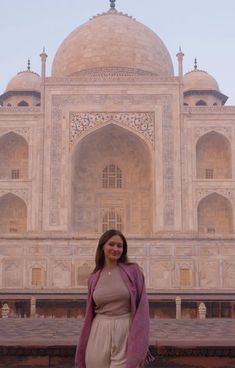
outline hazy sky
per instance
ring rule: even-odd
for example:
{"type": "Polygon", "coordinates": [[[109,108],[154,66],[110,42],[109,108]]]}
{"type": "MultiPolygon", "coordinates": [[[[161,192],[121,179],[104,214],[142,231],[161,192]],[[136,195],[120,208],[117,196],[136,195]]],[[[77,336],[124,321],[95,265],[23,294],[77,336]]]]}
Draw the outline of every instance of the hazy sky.
{"type": "MultiPolygon", "coordinates": [[[[184,62],[184,71],[187,72],[193,68],[194,57],[198,57],[198,68],[208,71],[218,82],[221,92],[229,96],[228,104],[235,104],[235,0],[134,0],[116,0],[117,9],[134,17],[156,32],[163,41],[170,52],[174,65],[176,74],[177,70],[176,55],[180,44],[185,55],[184,62]]],[[[48,54],[47,75],[51,74],[51,65],[56,51],[63,40],[73,29],[86,21],[92,16],[109,9],[109,0],[13,0],[9,2],[5,0],[0,0],[1,17],[0,22],[1,50],[0,93],[3,93],[8,82],[17,72],[26,69],[28,56],[31,60],[31,70],[40,73],[40,60],[39,55],[44,45],[48,54]]]]}

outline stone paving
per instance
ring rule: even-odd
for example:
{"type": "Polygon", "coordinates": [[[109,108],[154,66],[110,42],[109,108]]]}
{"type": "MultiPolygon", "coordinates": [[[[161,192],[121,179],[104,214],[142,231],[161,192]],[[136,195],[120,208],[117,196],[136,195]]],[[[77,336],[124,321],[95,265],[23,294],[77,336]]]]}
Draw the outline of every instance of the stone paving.
{"type": "Polygon", "coordinates": [[[189,320],[183,320],[161,319],[157,320],[151,321],[151,325],[150,344],[157,346],[191,347],[202,346],[228,346],[235,347],[235,319],[211,319],[199,320],[195,319],[189,320]]]}
{"type": "MultiPolygon", "coordinates": [[[[212,346],[235,347],[235,319],[216,319],[194,320],[155,319],[151,321],[150,345],[162,347],[164,346],[185,347],[200,347],[212,346]]],[[[7,319],[0,319],[0,346],[50,346],[61,345],[72,346],[76,345],[77,340],[82,323],[82,320],[76,319],[37,318],[33,319],[24,319],[11,318],[7,319]]]]}
{"type": "MultiPolygon", "coordinates": [[[[150,346],[152,344],[151,350],[156,358],[151,365],[152,368],[235,368],[235,319],[178,320],[170,319],[151,320],[150,346]]],[[[75,347],[83,321],[79,319],[66,319],[46,318],[24,319],[10,318],[8,319],[0,319],[0,368],[74,368],[74,361],[75,347]]]]}

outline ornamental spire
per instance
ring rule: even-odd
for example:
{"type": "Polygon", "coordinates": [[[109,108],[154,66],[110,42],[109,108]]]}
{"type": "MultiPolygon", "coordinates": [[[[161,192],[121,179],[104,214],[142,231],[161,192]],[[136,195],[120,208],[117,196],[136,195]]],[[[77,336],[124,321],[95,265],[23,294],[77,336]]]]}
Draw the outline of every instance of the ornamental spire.
{"type": "Polygon", "coordinates": [[[198,65],[197,64],[197,58],[195,58],[194,61],[194,70],[197,70],[198,65]]]}
{"type": "Polygon", "coordinates": [[[117,0],[110,0],[110,9],[115,9],[115,1],[117,0]]]}
{"type": "Polygon", "coordinates": [[[181,81],[182,83],[183,77],[183,61],[184,53],[182,51],[181,46],[179,46],[179,50],[176,56],[177,56],[178,60],[178,74],[181,81]]]}
{"type": "Polygon", "coordinates": [[[27,69],[29,72],[30,70],[30,66],[31,68],[30,63],[30,58],[28,58],[27,69]]]}

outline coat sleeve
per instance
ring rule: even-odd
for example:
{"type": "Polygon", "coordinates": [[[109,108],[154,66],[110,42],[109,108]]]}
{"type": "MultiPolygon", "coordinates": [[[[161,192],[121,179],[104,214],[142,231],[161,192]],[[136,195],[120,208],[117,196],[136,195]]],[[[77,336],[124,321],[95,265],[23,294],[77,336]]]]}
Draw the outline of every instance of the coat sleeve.
{"type": "Polygon", "coordinates": [[[88,293],[86,309],[85,317],[83,325],[80,334],[76,350],[75,359],[75,367],[78,368],[86,368],[85,361],[85,356],[86,348],[90,332],[92,321],[94,317],[94,311],[92,293],[92,276],[91,274],[88,280],[88,293]]]}
{"type": "Polygon", "coordinates": [[[137,265],[135,274],[136,298],[136,311],[132,321],[132,323],[128,340],[128,345],[127,368],[136,368],[137,366],[141,366],[144,362],[148,351],[149,343],[149,306],[145,286],[144,275],[137,265]]]}

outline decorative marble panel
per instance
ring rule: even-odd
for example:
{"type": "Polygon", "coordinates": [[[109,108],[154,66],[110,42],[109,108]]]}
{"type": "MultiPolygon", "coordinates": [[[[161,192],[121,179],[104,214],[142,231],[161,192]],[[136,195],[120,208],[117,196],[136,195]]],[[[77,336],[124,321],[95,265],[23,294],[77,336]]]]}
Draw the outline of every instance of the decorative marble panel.
{"type": "MultiPolygon", "coordinates": [[[[100,106],[128,106],[126,105],[136,106],[136,112],[131,115],[121,112],[113,113],[116,117],[118,124],[126,124],[140,134],[141,128],[140,120],[136,119],[139,116],[144,117],[143,130],[144,137],[150,142],[154,142],[154,115],[147,115],[139,115],[138,109],[140,105],[144,106],[147,105],[152,107],[158,105],[162,106],[162,120],[163,118],[162,131],[163,163],[163,169],[164,223],[166,227],[172,227],[174,223],[174,131],[172,109],[172,95],[145,95],[141,94],[131,95],[77,95],[56,95],[52,96],[52,128],[51,161],[51,173],[50,194],[49,198],[51,199],[50,208],[50,225],[60,225],[60,199],[61,177],[62,143],[62,117],[63,119],[62,109],[69,108],[74,110],[74,105],[77,110],[79,105],[100,106]],[[131,117],[130,122],[127,121],[131,117]]],[[[88,126],[98,122],[97,113],[88,112],[83,115],[81,127],[81,133],[79,129],[79,118],[78,121],[75,114],[74,118],[72,131],[70,138],[73,142],[78,134],[82,134],[85,131],[86,123],[83,117],[88,116],[88,126]]],[[[104,119],[110,118],[110,112],[100,112],[104,119]]]]}
{"type": "Polygon", "coordinates": [[[22,256],[24,249],[23,251],[23,246],[21,245],[18,242],[14,245],[16,246],[10,246],[9,244],[3,245],[0,246],[0,256],[11,256],[13,255],[17,257],[18,256],[22,256]]]}
{"type": "Polygon", "coordinates": [[[145,256],[146,254],[146,250],[145,248],[141,246],[142,247],[135,246],[137,247],[130,247],[129,245],[128,250],[128,254],[131,256],[129,257],[134,256],[145,256]]]}
{"type": "Polygon", "coordinates": [[[225,261],[224,260],[223,267],[223,287],[227,288],[231,288],[234,289],[235,281],[235,257],[233,260],[225,261]]]}
{"type": "Polygon", "coordinates": [[[70,112],[70,145],[72,146],[78,137],[80,137],[90,131],[94,130],[95,127],[100,126],[100,127],[110,122],[116,122],[122,126],[126,126],[135,132],[141,134],[146,141],[150,143],[153,147],[155,142],[155,135],[154,112],[120,112],[113,113],[115,112],[94,112],[90,113],[76,112],[70,112]]]}
{"type": "Polygon", "coordinates": [[[24,200],[26,204],[28,204],[29,196],[29,192],[28,188],[23,188],[19,189],[13,188],[9,188],[5,189],[1,189],[0,192],[0,197],[4,196],[5,195],[10,193],[15,195],[19,197],[24,200]]]}
{"type": "Polygon", "coordinates": [[[84,248],[80,247],[76,249],[75,248],[74,252],[76,255],[83,256],[94,256],[96,247],[86,247],[84,248]]]}
{"type": "Polygon", "coordinates": [[[53,287],[62,288],[72,287],[71,286],[71,262],[66,260],[56,260],[58,261],[54,261],[52,267],[52,283],[53,287]]]}
{"type": "Polygon", "coordinates": [[[210,261],[209,259],[205,259],[205,260],[200,261],[199,268],[199,286],[203,288],[214,288],[218,287],[219,281],[219,266],[218,262],[214,261],[210,261]]]}
{"type": "Polygon", "coordinates": [[[218,248],[219,247],[214,244],[212,245],[214,246],[212,246],[208,244],[209,245],[204,245],[200,246],[200,256],[214,256],[218,255],[219,251],[218,248]]]}
{"type": "Polygon", "coordinates": [[[221,245],[222,248],[221,251],[222,254],[228,256],[235,256],[235,241],[234,244],[230,246],[226,246],[222,244],[221,245]]]}
{"type": "Polygon", "coordinates": [[[7,261],[4,261],[3,264],[4,285],[6,288],[10,287],[8,288],[22,287],[23,281],[23,266],[20,261],[16,260],[11,260],[7,261]]]}
{"type": "Polygon", "coordinates": [[[151,288],[158,289],[171,288],[171,274],[172,270],[171,269],[171,265],[170,261],[166,260],[161,260],[157,261],[150,261],[149,286],[151,288]]]}
{"type": "Polygon", "coordinates": [[[12,132],[20,135],[24,137],[28,143],[30,143],[32,139],[32,128],[30,127],[3,127],[5,128],[0,128],[0,136],[1,136],[8,133],[12,132]]]}
{"type": "Polygon", "coordinates": [[[86,287],[87,285],[87,281],[89,276],[92,272],[94,268],[94,264],[88,261],[82,263],[79,263],[77,266],[76,278],[77,280],[76,285],[86,287]]]}
{"type": "Polygon", "coordinates": [[[193,256],[194,252],[193,247],[176,247],[175,252],[176,256],[180,256],[178,255],[185,256],[193,256]]]}
{"type": "Polygon", "coordinates": [[[221,195],[225,197],[230,201],[233,202],[234,200],[234,189],[230,188],[226,188],[217,187],[213,188],[200,188],[196,189],[195,193],[197,205],[200,201],[200,200],[213,193],[216,193],[221,195]]]}
{"type": "Polygon", "coordinates": [[[62,115],[62,111],[59,109],[53,109],[52,116],[52,124],[51,147],[51,171],[50,194],[51,207],[50,212],[50,225],[60,225],[60,215],[59,211],[60,207],[60,198],[61,176],[61,170],[62,148],[62,121],[61,123],[62,115]]]}
{"type": "Polygon", "coordinates": [[[54,255],[58,255],[62,256],[67,255],[72,255],[72,249],[69,247],[63,246],[65,247],[59,246],[51,246],[50,249],[50,254],[54,255]]]}
{"type": "Polygon", "coordinates": [[[33,255],[37,256],[38,254],[39,256],[44,255],[48,253],[48,247],[41,246],[35,245],[30,245],[27,249],[27,254],[33,255]]]}
{"type": "Polygon", "coordinates": [[[224,126],[215,126],[217,125],[210,126],[206,125],[208,126],[204,126],[196,127],[194,130],[194,141],[196,141],[202,136],[208,133],[213,131],[221,134],[228,138],[228,140],[232,141],[233,135],[233,129],[232,127],[224,126]]]}
{"type": "Polygon", "coordinates": [[[170,246],[166,246],[158,247],[151,246],[150,249],[150,255],[153,256],[160,256],[158,255],[166,256],[170,256],[172,253],[172,248],[170,246]]]}

